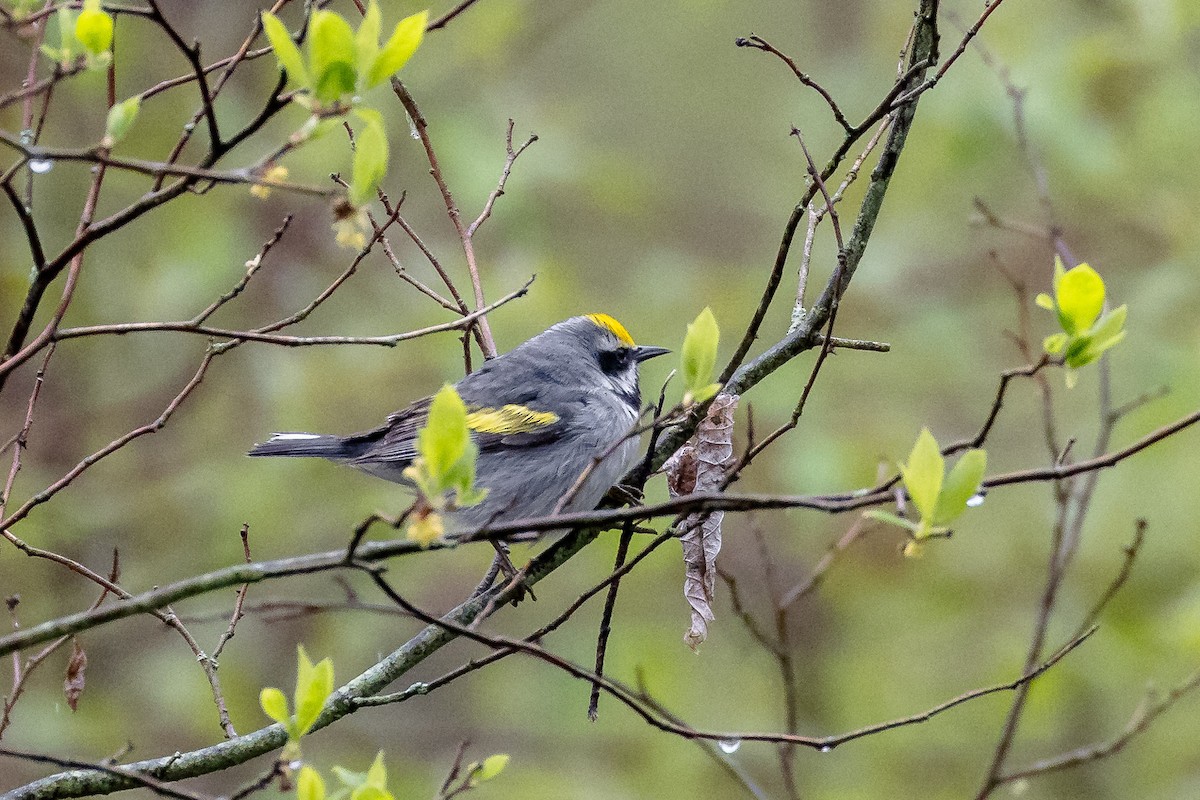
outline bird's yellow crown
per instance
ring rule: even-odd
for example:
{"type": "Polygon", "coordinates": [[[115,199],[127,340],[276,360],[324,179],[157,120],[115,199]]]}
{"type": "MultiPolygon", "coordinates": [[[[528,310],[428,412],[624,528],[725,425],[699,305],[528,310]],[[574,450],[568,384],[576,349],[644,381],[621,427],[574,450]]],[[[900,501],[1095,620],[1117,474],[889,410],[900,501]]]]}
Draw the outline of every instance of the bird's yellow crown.
{"type": "Polygon", "coordinates": [[[634,347],[636,346],[634,341],[626,329],[621,323],[611,316],[603,313],[586,314],[587,318],[599,327],[611,332],[621,343],[629,347],[634,347]]]}

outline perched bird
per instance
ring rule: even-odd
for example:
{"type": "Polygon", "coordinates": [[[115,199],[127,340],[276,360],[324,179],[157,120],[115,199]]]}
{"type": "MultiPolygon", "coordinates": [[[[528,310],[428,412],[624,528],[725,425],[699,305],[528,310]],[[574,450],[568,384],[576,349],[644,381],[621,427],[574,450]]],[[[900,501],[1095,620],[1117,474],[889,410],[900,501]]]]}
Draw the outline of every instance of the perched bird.
{"type": "MultiPolygon", "coordinates": [[[[638,346],[619,321],[605,314],[591,314],[562,321],[507,353],[490,360],[454,385],[468,409],[467,423],[478,449],[476,485],[488,491],[481,504],[456,510],[450,517],[448,530],[467,530],[494,522],[549,515],[594,460],[613,450],[595,467],[563,511],[592,509],[637,460],[638,437],[621,438],[629,433],[640,412],[639,363],[670,351],[662,347],[638,346]]],[[[416,436],[425,421],[431,400],[428,396],[390,415],[381,427],[347,436],[281,432],[249,451],[251,456],[321,457],[394,482],[407,483],[403,473],[416,456],[416,436]]]]}

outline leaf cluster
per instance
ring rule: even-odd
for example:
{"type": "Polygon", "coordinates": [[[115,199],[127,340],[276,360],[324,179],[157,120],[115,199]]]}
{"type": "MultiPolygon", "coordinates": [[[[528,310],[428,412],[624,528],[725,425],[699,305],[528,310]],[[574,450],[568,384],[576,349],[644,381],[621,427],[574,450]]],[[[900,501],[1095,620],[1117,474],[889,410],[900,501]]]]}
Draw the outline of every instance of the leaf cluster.
{"type": "Polygon", "coordinates": [[[74,10],[65,4],[56,12],[55,19],[59,34],[59,46],[55,48],[48,45],[42,45],[42,52],[57,62],[65,69],[70,67],[80,55],[85,56],[89,69],[106,67],[111,61],[111,50],[114,32],[114,18],[102,9],[100,0],[84,0],[81,11],[76,15],[74,10]]]}
{"type": "MultiPolygon", "coordinates": [[[[327,657],[314,665],[302,645],[298,649],[297,681],[293,696],[294,713],[290,712],[288,700],[280,688],[266,687],[260,692],[260,705],[267,716],[284,726],[289,738],[280,759],[284,762],[296,761],[301,757],[299,740],[311,730],[334,689],[334,675],[332,661],[327,657]]],[[[295,774],[296,800],[396,800],[387,787],[388,776],[383,751],[379,751],[365,772],[357,772],[338,765],[331,766],[331,770],[341,785],[339,789],[330,792],[320,772],[309,764],[303,764],[295,774]]],[[[509,763],[508,754],[497,754],[467,766],[454,793],[461,793],[499,775],[509,763]]]]}
{"type": "Polygon", "coordinates": [[[293,696],[294,713],[290,711],[288,701],[282,690],[274,687],[264,688],[260,694],[260,705],[267,716],[284,726],[289,738],[288,748],[298,754],[300,738],[310,731],[320,715],[325,703],[334,690],[334,675],[332,661],[327,657],[314,665],[302,645],[298,649],[297,678],[293,696]]]}
{"type": "Polygon", "coordinates": [[[484,499],[488,492],[475,486],[478,447],[471,438],[466,405],[453,387],[447,384],[432,399],[425,424],[417,433],[417,457],[403,474],[417,488],[423,507],[407,531],[410,537],[426,545],[442,534],[443,527],[439,512],[455,508],[476,505],[484,499]]]}
{"type": "Polygon", "coordinates": [[[924,540],[949,534],[949,524],[965,512],[969,501],[977,494],[986,469],[986,452],[982,449],[972,449],[965,452],[949,472],[937,441],[928,429],[924,428],[919,435],[906,463],[900,465],[901,478],[906,491],[920,517],[916,522],[891,513],[876,510],[867,513],[871,518],[904,528],[911,533],[911,538],[905,548],[905,554],[911,556],[917,555],[924,540]]]}
{"type": "Polygon", "coordinates": [[[1126,304],[1105,313],[1106,288],[1102,277],[1087,263],[1082,263],[1069,270],[1065,269],[1061,259],[1056,258],[1053,286],[1054,298],[1044,292],[1036,296],[1036,303],[1041,307],[1055,312],[1062,331],[1044,338],[1043,349],[1050,355],[1061,355],[1067,368],[1067,384],[1072,387],[1077,381],[1076,370],[1093,362],[1125,338],[1126,304]]]}
{"type": "MultiPolygon", "coordinates": [[[[348,200],[352,211],[368,203],[388,171],[389,147],[381,113],[363,103],[361,94],[387,80],[406,65],[422,42],[428,18],[427,10],[407,17],[398,22],[386,42],[381,43],[382,19],[377,0],[371,0],[356,31],[340,14],[323,8],[312,12],[306,30],[307,54],[303,53],[281,20],[269,11],[262,14],[263,27],[281,68],[298,91],[293,100],[311,111],[313,115],[293,138],[297,144],[320,135],[350,113],[363,124],[356,135],[348,200]]],[[[362,247],[362,217],[350,212],[335,224],[340,244],[362,247]]]]}
{"type": "Polygon", "coordinates": [[[371,0],[357,31],[353,30],[348,21],[336,12],[320,8],[312,13],[307,30],[307,58],[303,55],[281,20],[269,11],[262,14],[263,27],[282,69],[286,70],[290,82],[310,97],[318,108],[342,103],[348,96],[368,90],[388,79],[406,65],[423,40],[429,12],[424,11],[405,18],[397,24],[387,42],[380,44],[381,14],[377,1],[371,0]]]}

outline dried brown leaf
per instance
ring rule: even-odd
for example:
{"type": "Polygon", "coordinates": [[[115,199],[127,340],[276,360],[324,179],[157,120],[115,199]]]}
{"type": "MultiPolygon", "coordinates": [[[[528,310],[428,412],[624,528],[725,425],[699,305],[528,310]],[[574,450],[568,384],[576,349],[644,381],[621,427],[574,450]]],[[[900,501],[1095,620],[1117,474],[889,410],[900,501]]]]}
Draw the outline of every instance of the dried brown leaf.
{"type": "Polygon", "coordinates": [[[72,711],[76,711],[79,700],[85,688],[85,674],[87,663],[87,656],[76,638],[73,642],[73,652],[68,662],[64,684],[64,690],[67,703],[72,711]]]}
{"type": "MultiPolygon", "coordinates": [[[[734,462],[733,447],[733,419],[738,400],[736,395],[720,394],[713,401],[704,420],[700,422],[695,435],[665,464],[669,492],[672,497],[698,492],[719,491],[728,467],[734,462]]],[[[716,618],[711,607],[715,599],[716,577],[715,560],[721,548],[723,512],[689,515],[683,522],[685,532],[680,538],[683,549],[685,568],[684,595],[691,608],[691,624],[683,640],[694,650],[707,638],[708,624],[716,618]]]]}

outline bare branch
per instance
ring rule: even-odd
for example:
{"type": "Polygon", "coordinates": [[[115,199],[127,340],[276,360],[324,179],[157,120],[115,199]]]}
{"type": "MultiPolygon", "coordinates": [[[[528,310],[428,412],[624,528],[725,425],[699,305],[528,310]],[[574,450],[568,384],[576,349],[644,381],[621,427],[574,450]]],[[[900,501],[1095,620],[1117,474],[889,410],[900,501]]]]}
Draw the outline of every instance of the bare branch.
{"type": "Polygon", "coordinates": [[[998,776],[997,783],[1002,784],[1071,768],[1113,756],[1120,752],[1138,736],[1146,731],[1161,716],[1171,709],[1188,694],[1200,687],[1200,669],[1171,690],[1166,696],[1156,701],[1153,694],[1149,695],[1137,709],[1124,730],[1112,740],[1083,747],[1052,758],[1042,760],[1020,770],[998,776]]]}
{"type": "Polygon", "coordinates": [[[836,102],[828,91],[799,68],[796,62],[790,57],[780,51],[761,37],[752,34],[748,37],[735,39],[735,45],[739,47],[749,47],[773,54],[789,67],[798,80],[804,85],[814,89],[825,101],[834,115],[835,120],[847,134],[855,134],[855,129],[848,121],[836,102]]]}

